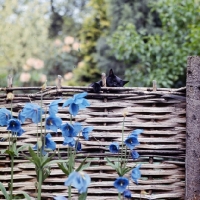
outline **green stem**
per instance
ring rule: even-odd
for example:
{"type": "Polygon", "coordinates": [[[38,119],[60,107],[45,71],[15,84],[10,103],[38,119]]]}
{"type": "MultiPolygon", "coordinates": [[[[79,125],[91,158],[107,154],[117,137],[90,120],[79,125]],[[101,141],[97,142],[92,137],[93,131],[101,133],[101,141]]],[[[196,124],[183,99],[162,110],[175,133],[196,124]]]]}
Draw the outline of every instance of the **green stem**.
{"type": "Polygon", "coordinates": [[[118,200],[121,200],[121,193],[118,193],[118,200]]]}
{"type": "Polygon", "coordinates": [[[39,169],[39,176],[38,189],[38,193],[37,200],[41,200],[42,184],[42,169],[39,169]]]}
{"type": "Polygon", "coordinates": [[[10,191],[10,200],[12,200],[13,194],[13,184],[14,170],[14,156],[11,156],[11,178],[10,189],[9,187],[10,191]]]}
{"type": "Polygon", "coordinates": [[[122,145],[121,158],[121,163],[123,163],[123,159],[124,145],[124,125],[125,117],[123,118],[122,131],[122,145]]]}
{"type": "Polygon", "coordinates": [[[71,186],[72,185],[68,186],[68,199],[71,200],[71,186]]]}
{"type": "MultiPolygon", "coordinates": [[[[72,173],[72,172],[74,168],[74,161],[73,156],[72,149],[69,145],[68,149],[69,147],[69,159],[70,157],[69,162],[69,174],[72,173]]],[[[72,185],[68,186],[68,199],[71,200],[71,186],[72,185]]]]}
{"type": "MultiPolygon", "coordinates": [[[[38,130],[38,122],[37,125],[37,130],[36,128],[37,134],[37,146],[38,144],[39,139],[38,130]]],[[[37,149],[37,157],[39,155],[38,148],[37,149]]]]}
{"type": "Polygon", "coordinates": [[[41,127],[40,126],[41,132],[40,138],[42,142],[43,137],[42,139],[42,105],[43,99],[43,95],[41,93],[41,110],[40,115],[41,119],[40,123],[41,127]]]}
{"type": "Polygon", "coordinates": [[[72,115],[70,113],[70,124],[72,124],[72,115]]]}

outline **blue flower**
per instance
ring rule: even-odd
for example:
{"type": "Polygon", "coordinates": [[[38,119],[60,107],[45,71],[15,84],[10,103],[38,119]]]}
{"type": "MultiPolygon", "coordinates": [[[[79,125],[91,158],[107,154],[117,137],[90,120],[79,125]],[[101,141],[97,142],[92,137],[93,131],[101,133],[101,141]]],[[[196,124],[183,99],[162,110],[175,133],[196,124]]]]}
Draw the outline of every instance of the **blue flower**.
{"type": "Polygon", "coordinates": [[[139,155],[137,151],[136,150],[132,150],[131,153],[132,160],[133,159],[138,159],[139,157],[139,155]]]}
{"type": "Polygon", "coordinates": [[[17,136],[21,136],[25,131],[21,128],[18,132],[17,130],[17,136]]]}
{"type": "Polygon", "coordinates": [[[71,173],[68,178],[65,182],[64,184],[67,186],[70,186],[71,185],[77,189],[79,193],[83,193],[87,192],[87,189],[91,181],[90,176],[87,174],[79,173],[75,171],[71,173]]]}
{"type": "Polygon", "coordinates": [[[20,113],[19,111],[18,118],[21,122],[22,123],[24,123],[26,119],[27,118],[23,115],[22,110],[20,113]]]}
{"type": "Polygon", "coordinates": [[[130,197],[131,199],[131,194],[130,190],[128,190],[126,189],[123,193],[123,195],[124,197],[129,199],[130,197]]]}
{"type": "MultiPolygon", "coordinates": [[[[56,149],[56,143],[55,142],[51,140],[51,136],[52,137],[50,133],[48,133],[45,137],[45,144],[42,145],[42,154],[45,155],[46,155],[47,151],[46,153],[45,149],[49,149],[54,150],[56,149]]],[[[36,144],[33,148],[33,150],[38,150],[38,144],[36,144]]]]}
{"type": "Polygon", "coordinates": [[[4,108],[1,108],[0,111],[0,125],[3,126],[7,125],[9,119],[10,120],[12,118],[11,113],[8,109],[4,108]]]}
{"type": "Polygon", "coordinates": [[[89,133],[93,130],[93,126],[89,126],[91,127],[86,127],[82,130],[82,134],[85,140],[89,140],[89,133]]]}
{"type": "Polygon", "coordinates": [[[62,136],[65,137],[76,137],[81,130],[82,128],[80,123],[76,122],[76,123],[73,124],[75,125],[72,125],[68,123],[61,125],[61,128],[60,128],[62,132],[62,136]]]}
{"type": "Polygon", "coordinates": [[[85,108],[90,105],[88,101],[84,98],[87,94],[87,92],[83,92],[85,93],[76,94],[71,98],[70,98],[66,101],[65,102],[63,105],[63,107],[70,105],[69,106],[69,111],[71,115],[76,116],[78,113],[79,109],[81,109],[85,108]]]}
{"type": "Polygon", "coordinates": [[[59,117],[54,116],[50,116],[46,118],[46,128],[47,130],[51,130],[55,132],[57,132],[57,129],[61,127],[62,121],[59,117]]]}
{"type": "Polygon", "coordinates": [[[15,118],[11,119],[8,121],[7,130],[9,130],[13,132],[17,132],[20,131],[21,127],[21,124],[19,120],[17,119],[13,119],[15,118]]]}
{"type": "Polygon", "coordinates": [[[67,198],[63,196],[58,196],[54,197],[54,200],[67,200],[67,198]]]}
{"type": "Polygon", "coordinates": [[[136,137],[143,132],[143,129],[136,129],[130,133],[129,137],[133,136],[137,136],[136,137]]]}
{"type": "Polygon", "coordinates": [[[137,136],[130,136],[125,140],[124,144],[125,142],[126,146],[132,150],[135,146],[140,144],[138,140],[137,136]]]}
{"type": "Polygon", "coordinates": [[[117,192],[123,193],[128,185],[129,185],[129,180],[127,178],[123,177],[118,177],[114,182],[114,187],[119,191],[117,192]]]}
{"type": "Polygon", "coordinates": [[[33,123],[39,123],[41,120],[41,116],[44,112],[42,108],[36,104],[31,103],[27,103],[23,109],[21,114],[27,119],[27,118],[32,119],[33,123]]]}
{"type": "Polygon", "coordinates": [[[111,143],[109,147],[109,151],[112,153],[118,153],[119,151],[119,144],[116,142],[112,142],[114,143],[111,143]]]}
{"type": "Polygon", "coordinates": [[[81,149],[81,143],[78,141],[76,141],[76,146],[75,144],[76,150],[77,151],[81,151],[82,147],[81,149]]]}
{"type": "Polygon", "coordinates": [[[57,100],[55,100],[49,104],[49,114],[50,116],[54,116],[58,111],[58,103],[59,103],[63,100],[61,98],[57,100]]]}
{"type": "Polygon", "coordinates": [[[63,145],[68,145],[72,147],[75,145],[75,139],[72,137],[64,137],[63,145]]]}
{"type": "Polygon", "coordinates": [[[131,173],[131,177],[136,184],[138,184],[137,179],[139,179],[141,177],[141,173],[139,169],[141,165],[140,163],[138,166],[133,169],[131,173]]]}

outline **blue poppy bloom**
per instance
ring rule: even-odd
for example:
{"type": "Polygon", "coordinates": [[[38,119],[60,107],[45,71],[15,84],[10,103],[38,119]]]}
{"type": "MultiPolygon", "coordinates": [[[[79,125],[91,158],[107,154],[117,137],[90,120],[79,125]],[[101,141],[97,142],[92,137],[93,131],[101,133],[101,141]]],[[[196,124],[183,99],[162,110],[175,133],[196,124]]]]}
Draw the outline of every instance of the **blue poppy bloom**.
{"type": "Polygon", "coordinates": [[[81,109],[85,108],[90,105],[88,101],[84,98],[87,94],[87,92],[83,92],[85,93],[76,94],[71,98],[70,98],[66,101],[65,102],[63,105],[63,107],[69,106],[69,111],[71,115],[76,116],[78,113],[79,109],[81,109]]]}
{"type": "Polygon", "coordinates": [[[71,185],[77,189],[79,193],[83,193],[87,192],[87,189],[91,181],[90,176],[87,174],[82,173],[84,172],[77,172],[75,171],[73,172],[69,175],[67,180],[66,180],[64,184],[67,186],[70,186],[71,185]]]}
{"type": "Polygon", "coordinates": [[[82,128],[80,123],[77,122],[72,125],[68,123],[61,125],[60,129],[61,129],[62,132],[62,136],[65,137],[76,137],[81,130],[82,128]]]}
{"type": "Polygon", "coordinates": [[[74,137],[64,137],[63,145],[68,145],[72,147],[75,145],[75,141],[74,137]]]}
{"type": "Polygon", "coordinates": [[[135,146],[140,144],[138,140],[137,136],[129,136],[124,142],[129,149],[130,147],[131,151],[135,146]]]}
{"type": "Polygon", "coordinates": [[[20,136],[25,132],[21,127],[20,130],[17,131],[17,136],[20,136]]]}
{"type": "Polygon", "coordinates": [[[39,106],[36,104],[30,103],[26,103],[24,107],[21,114],[27,119],[27,118],[32,119],[33,123],[39,123],[41,120],[41,115],[44,114],[44,110],[39,106]]]}
{"type": "Polygon", "coordinates": [[[58,103],[59,103],[63,100],[61,98],[57,100],[55,100],[49,104],[49,114],[50,116],[54,116],[58,111],[58,103]]]}
{"type": "Polygon", "coordinates": [[[76,147],[76,151],[81,151],[82,147],[81,149],[81,144],[78,140],[75,145],[76,147]]]}
{"type": "Polygon", "coordinates": [[[59,117],[54,116],[50,116],[46,118],[46,128],[47,130],[51,130],[55,132],[57,132],[57,129],[61,127],[62,121],[59,117]]]}
{"type": "Polygon", "coordinates": [[[23,123],[24,123],[26,119],[27,118],[23,115],[22,110],[20,113],[19,111],[18,118],[22,124],[23,123]]]}
{"type": "Polygon", "coordinates": [[[131,173],[131,177],[136,184],[138,184],[137,178],[138,180],[141,176],[141,173],[139,169],[141,166],[141,164],[138,165],[138,166],[133,169],[131,173]]]}
{"type": "Polygon", "coordinates": [[[123,193],[128,185],[129,185],[129,180],[127,178],[123,177],[118,177],[114,182],[114,187],[119,191],[117,192],[123,193]]]}
{"type": "Polygon", "coordinates": [[[111,143],[109,147],[109,151],[112,153],[118,153],[119,151],[119,144],[116,142],[112,142],[114,143],[111,143]]]}
{"type": "Polygon", "coordinates": [[[89,133],[93,130],[93,126],[89,126],[91,127],[86,127],[82,130],[82,134],[85,140],[89,140],[89,133]]]}
{"type": "Polygon", "coordinates": [[[13,119],[15,118],[11,119],[8,121],[7,130],[9,130],[13,132],[18,132],[21,128],[21,124],[19,120],[17,119],[13,119]]]}
{"type": "Polygon", "coordinates": [[[133,136],[137,136],[136,137],[143,132],[143,129],[136,129],[130,133],[129,137],[133,136]]]}
{"type": "Polygon", "coordinates": [[[9,121],[12,117],[11,114],[11,111],[5,108],[1,108],[0,111],[0,125],[2,126],[6,126],[8,122],[8,119],[9,121]]]}
{"type": "Polygon", "coordinates": [[[58,196],[54,197],[54,200],[67,200],[67,198],[63,196],[58,196]]]}
{"type": "MultiPolygon", "coordinates": [[[[51,141],[51,137],[52,137],[50,133],[48,133],[45,137],[45,146],[43,143],[42,148],[42,154],[45,155],[46,155],[47,151],[46,153],[45,149],[49,149],[54,150],[56,149],[56,144],[52,139],[51,141]]],[[[33,148],[33,150],[38,150],[38,144],[36,144],[33,148]]]]}
{"type": "Polygon", "coordinates": [[[124,197],[129,199],[130,197],[131,199],[131,194],[130,190],[128,190],[126,189],[123,193],[123,195],[124,197]]]}
{"type": "Polygon", "coordinates": [[[132,150],[131,153],[132,160],[133,159],[138,159],[139,157],[139,155],[137,151],[136,150],[132,150]]]}

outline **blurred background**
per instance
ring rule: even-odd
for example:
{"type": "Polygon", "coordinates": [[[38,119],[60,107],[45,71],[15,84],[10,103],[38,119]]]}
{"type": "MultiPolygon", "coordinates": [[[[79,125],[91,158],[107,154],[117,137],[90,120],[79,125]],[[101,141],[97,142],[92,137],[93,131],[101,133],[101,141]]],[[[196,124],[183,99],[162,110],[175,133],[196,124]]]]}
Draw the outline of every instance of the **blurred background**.
{"type": "Polygon", "coordinates": [[[102,72],[108,73],[109,69],[113,69],[116,75],[130,82],[125,86],[152,86],[152,81],[156,79],[159,87],[178,87],[185,86],[187,57],[191,55],[200,55],[200,0],[0,0],[0,87],[6,87],[8,74],[14,75],[14,86],[40,86],[47,80],[47,85],[55,85],[57,75],[62,75],[63,79],[62,85],[69,85],[86,86],[95,81],[99,80],[102,72]]]}

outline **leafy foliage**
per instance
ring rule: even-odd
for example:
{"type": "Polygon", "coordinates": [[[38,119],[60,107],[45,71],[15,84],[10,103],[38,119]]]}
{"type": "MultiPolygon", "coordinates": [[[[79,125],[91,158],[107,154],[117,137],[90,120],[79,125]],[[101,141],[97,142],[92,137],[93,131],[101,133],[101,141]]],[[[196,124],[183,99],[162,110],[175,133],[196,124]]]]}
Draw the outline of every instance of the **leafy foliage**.
{"type": "Polygon", "coordinates": [[[161,0],[157,1],[149,1],[153,11],[158,12],[162,23],[162,31],[155,34],[156,33],[139,32],[133,24],[125,23],[125,25],[118,27],[118,29],[113,36],[109,43],[116,57],[120,60],[124,60],[131,65],[131,68],[126,70],[126,76],[131,86],[151,86],[153,79],[157,80],[159,86],[166,87],[174,86],[179,87],[185,85],[185,78],[186,60],[188,55],[199,54],[200,52],[200,48],[197,46],[199,38],[199,34],[196,33],[199,31],[199,8],[197,5],[200,1],[190,0],[181,1],[181,0],[161,0]],[[133,62],[137,59],[137,63],[133,62]]]}
{"type": "MultiPolygon", "coordinates": [[[[44,16],[47,11],[48,7],[48,3],[40,3],[40,4],[35,1],[15,0],[10,1],[3,1],[0,7],[0,17],[1,21],[0,26],[1,34],[0,47],[0,67],[3,73],[3,79],[6,73],[11,73],[15,74],[25,64],[27,59],[36,55],[39,59],[43,57],[45,50],[48,46],[49,41],[48,38],[48,20],[44,16]]],[[[6,83],[2,81],[2,86],[6,83]]],[[[18,75],[15,80],[19,79],[18,75]]]]}

